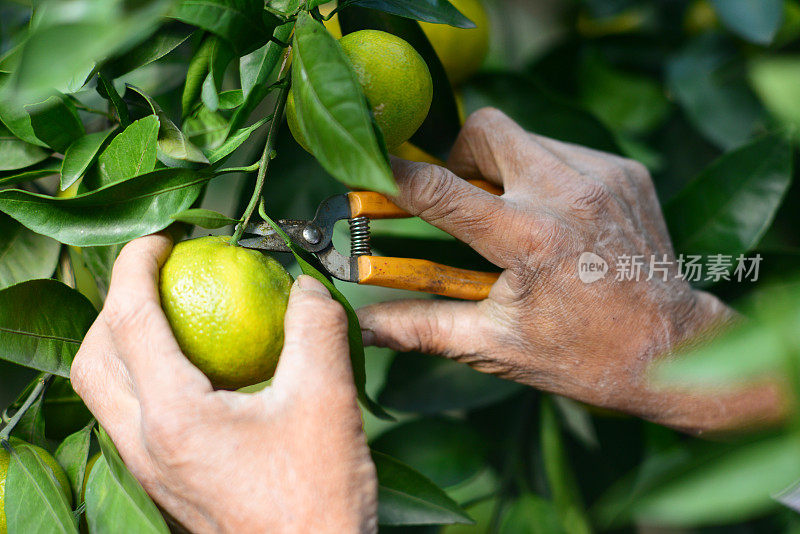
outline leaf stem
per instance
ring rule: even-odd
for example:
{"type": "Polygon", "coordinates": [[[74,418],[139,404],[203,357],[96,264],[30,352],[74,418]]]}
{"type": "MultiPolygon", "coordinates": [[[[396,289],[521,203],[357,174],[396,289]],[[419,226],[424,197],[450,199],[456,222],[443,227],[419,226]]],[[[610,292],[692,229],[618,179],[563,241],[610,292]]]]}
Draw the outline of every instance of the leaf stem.
{"type": "Polygon", "coordinates": [[[262,156],[260,160],[256,182],[253,193],[244,213],[241,218],[242,223],[236,227],[236,230],[231,239],[231,244],[236,246],[250,220],[252,215],[258,204],[264,185],[269,164],[273,157],[274,147],[276,141],[277,133],[281,123],[289,89],[289,83],[283,83],[278,94],[270,127],[262,156]]]}
{"type": "Polygon", "coordinates": [[[27,398],[24,403],[20,408],[0,432],[0,443],[7,441],[11,433],[19,421],[33,404],[44,392],[52,380],[54,376],[50,374],[44,374],[40,379],[27,398]]]}

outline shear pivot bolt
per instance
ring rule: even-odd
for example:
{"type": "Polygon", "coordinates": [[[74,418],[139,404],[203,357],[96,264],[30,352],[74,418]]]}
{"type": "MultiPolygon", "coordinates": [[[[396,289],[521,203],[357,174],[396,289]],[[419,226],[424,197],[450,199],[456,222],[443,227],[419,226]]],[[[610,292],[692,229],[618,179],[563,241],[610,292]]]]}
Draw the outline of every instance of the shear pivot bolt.
{"type": "Polygon", "coordinates": [[[320,242],[321,238],[320,231],[316,228],[309,226],[303,229],[302,236],[307,242],[311,244],[316,244],[320,242]]]}

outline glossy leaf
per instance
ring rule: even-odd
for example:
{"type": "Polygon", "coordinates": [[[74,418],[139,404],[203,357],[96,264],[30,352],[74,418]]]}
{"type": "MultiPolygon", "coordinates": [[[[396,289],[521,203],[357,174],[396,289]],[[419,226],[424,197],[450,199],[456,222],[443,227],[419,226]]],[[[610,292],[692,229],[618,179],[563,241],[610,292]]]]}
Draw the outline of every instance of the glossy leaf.
{"type": "Polygon", "coordinates": [[[475,430],[463,421],[440,417],[424,419],[403,423],[390,429],[371,442],[370,446],[374,450],[388,455],[414,468],[434,482],[438,486],[447,488],[463,482],[476,475],[485,465],[485,443],[475,430]]]}
{"type": "Polygon", "coordinates": [[[566,534],[566,530],[562,526],[553,503],[533,494],[528,493],[521,496],[510,504],[504,515],[500,529],[500,534],[566,534]]]}
{"type": "Polygon", "coordinates": [[[82,247],[82,255],[84,264],[93,277],[101,294],[107,294],[109,287],[113,265],[123,245],[122,243],[113,245],[82,247]]]}
{"type": "Polygon", "coordinates": [[[397,410],[427,414],[441,413],[445,411],[467,409],[491,405],[518,393],[523,389],[522,385],[479,372],[466,365],[442,358],[420,354],[397,354],[387,373],[385,385],[379,396],[379,401],[383,404],[397,410]]]}
{"type": "Polygon", "coordinates": [[[132,123],[116,136],[103,151],[98,158],[98,169],[102,179],[101,185],[111,184],[153,171],[155,167],[158,135],[160,125],[159,120],[155,115],[150,115],[132,123]]]}
{"type": "Polygon", "coordinates": [[[85,472],[90,448],[91,432],[95,424],[94,419],[83,428],[67,437],[59,446],[55,453],[55,458],[64,470],[69,480],[76,506],[80,504],[79,500],[81,495],[84,482],[85,472]]]}
{"type": "Polygon", "coordinates": [[[0,172],[0,186],[15,184],[38,179],[47,176],[60,173],[62,164],[62,160],[55,158],[50,158],[29,168],[14,171],[0,172]]]}
{"type": "Polygon", "coordinates": [[[466,17],[447,0],[354,0],[346,5],[355,5],[385,12],[409,19],[435,23],[445,24],[461,28],[475,28],[475,23],[466,17]]]}
{"type": "Polygon", "coordinates": [[[114,130],[112,129],[106,131],[90,133],[83,136],[72,143],[65,154],[61,170],[60,190],[64,191],[80,179],[86,171],[96,160],[99,154],[114,130]]]}
{"type": "Polygon", "coordinates": [[[208,59],[209,63],[208,73],[202,85],[201,92],[202,100],[206,107],[212,111],[219,109],[219,96],[218,94],[221,90],[225,72],[228,66],[234,57],[234,53],[230,46],[223,39],[213,39],[209,57],[208,59]]]}
{"type": "Polygon", "coordinates": [[[248,139],[252,133],[262,126],[273,117],[270,116],[258,121],[251,126],[240,129],[234,133],[221,145],[207,154],[209,162],[213,164],[219,162],[232,153],[248,139]]]}
{"type": "Polygon", "coordinates": [[[96,462],[90,473],[86,489],[86,517],[91,532],[115,532],[120,524],[124,524],[126,532],[137,534],[142,533],[168,534],[169,530],[160,512],[139,483],[127,469],[109,436],[102,429],[97,433],[103,455],[96,462]]]}
{"type": "Polygon", "coordinates": [[[65,153],[71,143],[85,134],[84,128],[73,103],[62,95],[51,97],[40,103],[26,106],[26,111],[30,114],[31,125],[35,134],[39,139],[58,152],[65,153]]]}
{"type": "Polygon", "coordinates": [[[58,262],[61,245],[53,239],[32,232],[10,217],[0,213],[0,289],[8,287],[27,280],[50,277],[53,273],[58,262]]]}
{"type": "Polygon", "coordinates": [[[209,59],[217,39],[215,36],[209,35],[202,42],[189,63],[187,73],[185,79],[181,101],[183,118],[188,116],[194,107],[195,103],[201,95],[202,87],[208,73],[210,64],[209,59]]]}
{"type": "Polygon", "coordinates": [[[753,60],[749,65],[749,78],[755,90],[770,113],[786,125],[800,127],[800,101],[795,97],[800,89],[800,57],[794,56],[766,56],[753,60]]]}
{"type": "Polygon", "coordinates": [[[49,156],[49,152],[38,146],[26,142],[19,139],[15,136],[6,128],[0,125],[0,172],[22,169],[33,165],[45,160],[49,156]]]}
{"type": "Polygon", "coordinates": [[[55,533],[66,534],[78,534],[76,522],[71,510],[69,499],[62,491],[52,470],[30,445],[19,442],[12,442],[13,449],[8,470],[8,476],[5,482],[5,512],[8,532],[33,532],[45,534],[55,533]]]}
{"type": "Polygon", "coordinates": [[[268,41],[278,23],[278,19],[264,10],[263,0],[181,0],[171,16],[186,23],[200,27],[225,39],[231,44],[239,55],[244,55],[263,45],[268,41]]]}
{"type": "Polygon", "coordinates": [[[710,0],[723,24],[730,30],[748,41],[763,45],[770,44],[778,31],[783,20],[784,0],[710,0]]]}
{"type": "Polygon", "coordinates": [[[301,12],[295,26],[292,69],[293,89],[298,125],[312,152],[324,168],[336,179],[353,188],[365,189],[394,194],[397,190],[390,167],[376,139],[367,103],[352,67],[344,55],[338,43],[322,25],[305,12],[301,12]]]}
{"type": "Polygon", "coordinates": [[[465,111],[467,115],[483,107],[495,107],[501,110],[527,130],[537,134],[609,152],[620,152],[613,133],[596,118],[584,110],[562,99],[543,90],[529,78],[518,74],[497,72],[490,74],[478,75],[470,80],[463,90],[465,111]]]}
{"type": "Polygon", "coordinates": [[[382,453],[373,451],[372,456],[378,475],[378,523],[386,526],[409,525],[473,523],[471,519],[447,494],[428,479],[408,466],[382,453]]]}
{"type": "Polygon", "coordinates": [[[271,75],[286,49],[277,42],[284,43],[288,41],[294,27],[293,22],[278,26],[275,30],[273,40],[258,50],[240,59],[240,75],[243,92],[246,85],[250,88],[244,96],[243,102],[236,110],[231,118],[229,126],[229,132],[238,131],[272,88],[268,82],[271,75]]]}
{"type": "Polygon", "coordinates": [[[14,428],[12,434],[13,436],[26,442],[46,449],[48,445],[45,435],[45,421],[43,413],[43,406],[42,399],[40,396],[27,410],[14,428]]]}
{"type": "Polygon", "coordinates": [[[638,497],[629,512],[632,519],[645,518],[652,522],[667,526],[697,526],[742,520],[756,516],[779,506],[772,496],[793,483],[800,477],[800,458],[796,453],[800,444],[797,436],[791,434],[742,446],[707,461],[686,473],[663,482],[648,492],[638,497]]]}
{"type": "Polygon", "coordinates": [[[757,244],[768,228],[790,185],[792,176],[792,153],[790,145],[779,136],[770,134],[719,158],[666,205],[664,211],[676,251],[685,254],[723,254],[734,255],[747,252],[757,244]]]}
{"type": "Polygon", "coordinates": [[[207,164],[208,160],[199,148],[192,144],[155,101],[140,89],[134,86],[128,85],[132,98],[139,101],[144,106],[149,107],[152,112],[157,115],[160,123],[157,145],[157,158],[166,165],[172,167],[196,167],[200,164],[207,164]]]}
{"type": "Polygon", "coordinates": [[[218,229],[230,225],[239,223],[241,221],[230,218],[221,213],[206,209],[197,208],[186,210],[172,216],[174,220],[208,229],[218,229]]]}
{"type": "Polygon", "coordinates": [[[121,126],[124,128],[131,124],[131,120],[129,110],[111,81],[101,72],[98,75],[98,81],[97,90],[100,95],[111,103],[115,110],[121,126]]]}
{"type": "Polygon", "coordinates": [[[77,246],[92,246],[122,243],[166,228],[172,221],[171,216],[190,207],[197,198],[203,186],[213,175],[185,169],[162,169],[67,199],[60,199],[19,190],[0,190],[0,210],[13,217],[35,232],[52,237],[60,242],[77,246]]]}
{"type": "Polygon", "coordinates": [[[86,333],[97,315],[93,306],[82,294],[55,280],[43,279],[20,283],[0,291],[0,357],[27,367],[68,378],[70,365],[86,333]]]}
{"type": "Polygon", "coordinates": [[[182,130],[189,141],[194,145],[200,148],[206,156],[210,152],[218,148],[224,143],[228,128],[228,122],[220,112],[214,112],[204,105],[200,105],[194,114],[187,118],[182,125],[182,130]]]}
{"type": "Polygon", "coordinates": [[[747,84],[746,80],[733,63],[737,61],[735,49],[716,35],[703,35],[688,44],[685,49],[670,58],[666,69],[667,87],[686,112],[693,125],[709,140],[724,149],[731,149],[747,141],[763,121],[764,110],[747,84]]]}
{"type": "Polygon", "coordinates": [[[457,137],[461,125],[452,87],[440,59],[417,22],[387,13],[356,6],[351,6],[339,13],[339,22],[344,34],[363,29],[375,29],[393,34],[407,41],[422,56],[428,67],[433,81],[433,99],[426,119],[411,139],[412,143],[442,160],[446,160],[450,150],[457,137]]]}
{"type": "MultiPolygon", "coordinates": [[[[44,147],[45,143],[38,139],[34,133],[31,124],[30,115],[19,102],[9,98],[0,98],[0,122],[18,138],[28,143],[44,147]]],[[[0,93],[2,93],[4,86],[0,84],[0,93]]]]}
{"type": "Polygon", "coordinates": [[[348,340],[353,376],[359,400],[367,410],[378,418],[386,420],[393,420],[392,416],[387,413],[381,406],[373,401],[366,392],[366,380],[364,346],[359,320],[354,308],[347,299],[335,286],[332,281],[324,275],[305,259],[306,252],[294,245],[287,234],[269,218],[265,217],[288,246],[299,265],[303,273],[316,279],[326,287],[334,300],[340,303],[346,312],[348,323],[348,340]]]}
{"type": "Polygon", "coordinates": [[[179,46],[189,38],[194,31],[193,27],[176,22],[163,24],[152,36],[133,48],[103,64],[102,69],[109,79],[114,79],[153,62],[163,57],[179,46]]]}

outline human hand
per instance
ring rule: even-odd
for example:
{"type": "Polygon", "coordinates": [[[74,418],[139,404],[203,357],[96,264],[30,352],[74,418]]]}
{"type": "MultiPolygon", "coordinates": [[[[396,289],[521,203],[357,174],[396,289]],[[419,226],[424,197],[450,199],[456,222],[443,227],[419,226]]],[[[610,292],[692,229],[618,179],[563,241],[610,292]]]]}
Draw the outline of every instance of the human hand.
{"type": "Polygon", "coordinates": [[[213,390],[207,378],[182,355],[160,306],[157,283],[159,269],[170,252],[170,240],[161,234],[134,240],[123,249],[114,266],[110,291],[104,308],[87,335],[73,363],[71,373],[72,385],[115,442],[124,461],[154,500],[191,532],[374,532],[377,527],[377,481],[362,427],[350,363],[345,312],[318,281],[306,276],[299,277],[292,288],[285,320],[285,343],[272,385],[255,395],[213,390]]]}
{"type": "Polygon", "coordinates": [[[395,159],[393,165],[400,190],[396,204],[467,243],[481,255],[504,270],[487,299],[477,303],[449,301],[416,300],[381,303],[358,311],[366,342],[403,351],[418,351],[450,357],[486,372],[603,407],[622,411],[688,431],[722,430],[780,417],[780,394],[773,384],[761,384],[739,391],[712,395],[658,391],[647,381],[648,364],[679,346],[732,320],[733,312],[711,294],[694,290],[678,276],[674,253],[651,178],[643,165],[624,158],[528,133],[499,111],[487,108],[474,113],[467,121],[451,153],[447,168],[395,159]],[[612,267],[621,256],[670,261],[666,281],[659,272],[647,281],[647,266],[639,280],[617,281],[613,272],[593,283],[583,283],[578,276],[578,260],[583,252],[594,252],[612,267]],[[461,179],[483,178],[503,187],[505,193],[498,198],[461,179]]]}

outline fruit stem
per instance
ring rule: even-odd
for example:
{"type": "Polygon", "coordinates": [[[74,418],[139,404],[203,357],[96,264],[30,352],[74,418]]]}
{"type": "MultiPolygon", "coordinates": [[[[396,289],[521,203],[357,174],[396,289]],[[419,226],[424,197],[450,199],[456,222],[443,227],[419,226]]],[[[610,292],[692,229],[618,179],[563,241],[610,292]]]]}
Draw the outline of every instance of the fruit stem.
{"type": "Polygon", "coordinates": [[[259,201],[265,183],[266,175],[270,162],[273,158],[274,148],[279,127],[282,120],[290,84],[286,78],[284,78],[278,94],[264,150],[260,160],[256,182],[252,196],[241,219],[242,223],[238,225],[230,243],[233,245],[237,245],[259,201]]]}
{"type": "Polygon", "coordinates": [[[0,443],[7,441],[11,433],[19,421],[33,404],[43,393],[53,378],[53,375],[49,374],[44,374],[38,381],[37,385],[33,389],[21,407],[9,421],[0,433],[0,443]]]}

